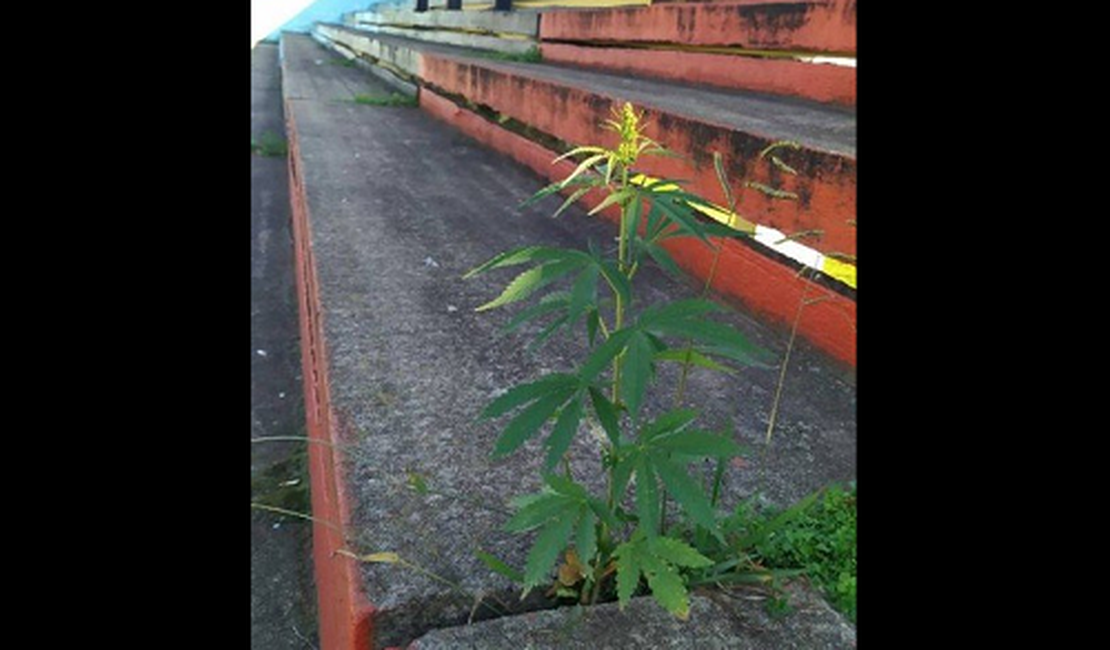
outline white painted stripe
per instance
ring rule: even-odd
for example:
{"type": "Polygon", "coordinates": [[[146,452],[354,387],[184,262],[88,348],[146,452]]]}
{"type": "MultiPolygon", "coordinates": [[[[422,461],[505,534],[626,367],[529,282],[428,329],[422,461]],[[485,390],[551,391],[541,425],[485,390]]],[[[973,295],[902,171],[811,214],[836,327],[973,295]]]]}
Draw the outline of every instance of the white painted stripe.
{"type": "Polygon", "coordinates": [[[793,240],[781,241],[787,236],[778,230],[756,224],[756,232],[754,237],[756,241],[789,258],[802,264],[818,270],[823,268],[825,255],[793,240]]]}
{"type": "Polygon", "coordinates": [[[856,58],[852,57],[811,56],[813,57],[798,57],[798,60],[806,63],[819,64],[826,64],[844,67],[856,68],[856,58]]]}

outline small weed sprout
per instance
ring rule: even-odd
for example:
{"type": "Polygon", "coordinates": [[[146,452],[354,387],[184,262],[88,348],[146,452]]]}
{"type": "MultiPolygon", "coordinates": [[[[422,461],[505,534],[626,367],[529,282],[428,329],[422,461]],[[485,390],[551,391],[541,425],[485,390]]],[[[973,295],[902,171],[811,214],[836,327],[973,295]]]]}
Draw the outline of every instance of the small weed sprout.
{"type": "Polygon", "coordinates": [[[357,104],[371,106],[402,107],[414,107],[418,105],[418,101],[416,97],[402,94],[403,93],[394,92],[386,96],[358,94],[354,96],[352,101],[357,104]]]}
{"type": "Polygon", "coordinates": [[[258,155],[266,157],[282,157],[286,156],[288,151],[285,139],[281,136],[272,132],[267,131],[261,134],[256,138],[252,136],[251,143],[251,152],[258,155]]]}

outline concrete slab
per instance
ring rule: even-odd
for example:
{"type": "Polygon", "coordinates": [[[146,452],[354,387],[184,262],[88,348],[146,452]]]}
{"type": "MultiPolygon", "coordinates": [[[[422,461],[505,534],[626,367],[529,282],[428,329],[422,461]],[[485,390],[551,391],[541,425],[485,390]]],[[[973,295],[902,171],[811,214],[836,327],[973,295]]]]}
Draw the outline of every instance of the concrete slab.
{"type": "MultiPolygon", "coordinates": [[[[688,117],[699,121],[726,126],[734,130],[761,134],[767,138],[795,140],[808,147],[848,156],[855,157],[856,122],[854,110],[759,93],[678,85],[668,82],[546,64],[527,64],[497,61],[487,61],[482,64],[490,69],[509,72],[609,96],[617,96],[638,106],[655,108],[662,112],[688,117]]],[[[465,57],[461,52],[436,51],[446,56],[465,57]]]]}
{"type": "Polygon", "coordinates": [[[493,34],[518,34],[535,39],[538,35],[540,14],[534,11],[516,10],[509,12],[487,11],[437,11],[417,12],[407,8],[383,6],[376,9],[353,13],[351,25],[389,25],[405,27],[418,27],[426,29],[441,29],[460,30],[493,34]]]}
{"type": "MultiPolygon", "coordinates": [[[[751,220],[786,233],[820,230],[823,236],[805,243],[823,253],[856,255],[856,179],[854,110],[802,100],[742,91],[704,88],[551,65],[495,61],[475,56],[474,51],[376,34],[370,41],[379,57],[398,56],[397,65],[439,93],[466,98],[570,144],[610,142],[612,134],[600,128],[613,108],[628,100],[645,111],[649,134],[685,158],[652,158],[641,163],[645,173],[689,180],[689,190],[722,204],[725,200],[712,163],[711,151],[722,152],[730,178],[760,181],[798,194],[798,201],[776,201],[750,190],[743,199],[744,215],[751,220]],[[778,139],[800,142],[802,149],[785,153],[786,162],[799,171],[799,176],[787,176],[756,160],[760,151],[778,139]]],[[[365,39],[366,35],[340,26],[319,26],[332,37],[365,39]]],[[[347,45],[357,50],[363,44],[349,41],[347,45]]]]}
{"type": "Polygon", "coordinates": [[[856,0],[810,0],[803,2],[775,0],[747,0],[739,2],[661,3],[641,8],[609,9],[586,12],[562,12],[546,14],[541,23],[541,39],[569,42],[641,42],[704,46],[733,46],[754,49],[854,53],[856,49],[856,0]]]}
{"type": "Polygon", "coordinates": [[[788,59],[763,58],[716,53],[660,49],[580,46],[573,44],[546,42],[541,45],[541,53],[544,61],[635,76],[657,78],[688,85],[713,86],[728,89],[743,89],[783,96],[790,96],[848,106],[856,105],[856,72],[854,67],[820,64],[788,59]]]}
{"type": "Polygon", "coordinates": [[[521,54],[538,45],[537,40],[530,38],[502,38],[496,35],[473,33],[458,31],[421,29],[390,25],[365,24],[358,26],[358,29],[375,34],[394,36],[432,43],[487,50],[506,53],[521,54]]]}
{"type": "MultiPolygon", "coordinates": [[[[681,269],[703,283],[711,278],[711,289],[718,298],[743,305],[771,323],[780,322],[787,326],[795,320],[799,304],[804,300],[807,304],[798,322],[798,336],[811,341],[827,353],[854,365],[856,350],[856,305],[855,300],[801,278],[797,269],[770,258],[756,247],[735,240],[721,241],[719,258],[709,254],[704,244],[688,238],[677,238],[663,243],[681,269]]],[[[557,153],[455,104],[426,87],[420,92],[419,101],[422,109],[487,146],[526,166],[540,177],[551,182],[560,181],[572,172],[576,166],[565,160],[552,164],[557,153]]],[[[613,223],[619,223],[619,210],[610,205],[597,214],[613,223]]],[[[582,200],[587,209],[598,208],[601,199],[588,194],[582,200]]]]}
{"type": "Polygon", "coordinates": [[[420,71],[420,53],[411,47],[409,42],[404,39],[394,42],[361,30],[347,29],[339,25],[327,24],[317,24],[313,34],[318,34],[355,52],[377,62],[381,62],[413,78],[418,78],[420,71]]]}
{"type": "MultiPolygon", "coordinates": [[[[292,242],[289,226],[289,198],[285,157],[251,156],[251,438],[303,435],[303,396],[300,386],[296,304],[294,299],[292,242]]],[[[303,650],[316,640],[315,598],[310,557],[311,529],[303,520],[256,510],[251,515],[251,648],[258,650],[303,650]]],[[[277,46],[259,43],[251,54],[251,130],[253,136],[284,134],[277,46]]],[[[280,442],[251,445],[252,500],[271,503],[289,493],[289,485],[279,495],[280,482],[305,479],[296,475],[294,457],[303,451],[303,444],[280,442]]]]}
{"type": "MultiPolygon", "coordinates": [[[[532,354],[523,351],[524,339],[498,334],[510,314],[476,314],[473,309],[498,293],[511,274],[461,280],[463,272],[507,248],[529,244],[583,247],[590,238],[605,245],[613,239],[613,226],[574,209],[556,221],[548,217],[560,201],[553,198],[525,210],[516,205],[544,185],[534,174],[415,109],[366,107],[329,101],[332,84],[300,78],[324,74],[339,84],[356,83],[359,70],[311,64],[324,51],[307,37],[285,36],[290,88],[324,88],[315,96],[289,102],[308,213],[309,236],[315,267],[330,411],[355,448],[347,454],[350,493],[355,503],[351,530],[355,552],[395,551],[419,569],[367,563],[360,572],[373,610],[376,647],[407,643],[429,630],[494,616],[521,608],[512,585],[486,569],[473,553],[481,547],[521,567],[531,539],[501,533],[508,497],[536,489],[537,443],[498,463],[488,458],[499,424],[474,422],[479,411],[492,397],[513,384],[571,366],[583,351],[580,342],[561,339],[532,354]],[[420,473],[435,494],[420,496],[408,487],[409,472],[420,473]]],[[[843,369],[803,344],[795,354],[779,416],[781,426],[767,458],[763,488],[772,502],[787,503],[832,480],[855,478],[855,389],[843,369]]],[[[760,369],[729,377],[693,372],[690,390],[706,407],[706,424],[733,418],[737,440],[752,444],[764,436],[777,371],[760,369]]],[[[691,291],[646,268],[639,305],[691,295],[691,291]]],[[[596,442],[581,434],[570,451],[571,469],[580,480],[599,477],[596,442]]],[[[726,479],[729,503],[754,490],[759,482],[758,458],[747,467],[731,469],[726,479]]],[[[756,340],[782,353],[783,335],[737,312],[730,317],[756,340]]],[[[665,388],[647,407],[654,414],[670,407],[671,396],[665,388]]],[[[674,371],[661,375],[662,386],[674,386],[674,371]]]]}
{"type": "Polygon", "coordinates": [[[661,616],[659,607],[649,598],[636,598],[622,612],[614,602],[587,609],[567,608],[532,613],[430,632],[411,644],[407,650],[520,650],[561,650],[567,648],[589,648],[593,650],[625,650],[629,648],[645,648],[679,650],[838,650],[856,647],[856,630],[820,598],[807,589],[793,588],[788,597],[795,612],[782,618],[769,617],[759,595],[753,592],[712,593],[691,596],[691,616],[684,622],[669,616],[661,616]]]}
{"type": "Polygon", "coordinates": [[[345,59],[338,54],[314,44],[313,56],[297,56],[287,59],[286,65],[295,73],[284,78],[284,97],[288,100],[308,99],[337,102],[352,101],[359,95],[389,94],[391,90],[380,82],[358,71],[340,65],[345,59]]]}
{"type": "MultiPolygon", "coordinates": [[[[396,50],[409,50],[479,64],[489,69],[542,80],[606,95],[615,95],[640,106],[653,107],[661,111],[723,126],[736,130],[758,133],[768,138],[797,140],[806,146],[852,157],[856,155],[856,118],[854,109],[827,105],[795,98],[788,98],[748,91],[695,87],[669,82],[547,64],[526,64],[484,59],[463,48],[384,35],[374,35],[380,42],[396,50]]],[[[331,34],[358,31],[338,25],[320,25],[331,34]]]]}

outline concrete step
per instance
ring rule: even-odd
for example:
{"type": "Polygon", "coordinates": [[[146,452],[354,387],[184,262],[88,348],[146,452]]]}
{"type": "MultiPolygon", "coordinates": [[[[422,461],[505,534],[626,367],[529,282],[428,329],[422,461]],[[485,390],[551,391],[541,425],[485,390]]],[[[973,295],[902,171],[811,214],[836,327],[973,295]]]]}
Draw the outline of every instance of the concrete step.
{"type": "MultiPolygon", "coordinates": [[[[363,106],[348,100],[359,94],[388,94],[388,89],[358,69],[328,64],[329,53],[307,37],[285,34],[282,41],[307,418],[310,446],[316,575],[319,592],[322,647],[364,648],[404,645],[432,630],[550,605],[541,599],[521,602],[514,586],[485,567],[474,554],[479,547],[521,567],[532,539],[502,532],[509,497],[537,489],[538,441],[506,459],[491,461],[490,451],[503,423],[475,421],[488,400],[511,385],[572,366],[584,353],[583,343],[560,336],[533,353],[522,349],[537,326],[511,336],[499,333],[510,313],[475,313],[474,309],[498,293],[512,273],[461,280],[462,273],[505,249],[530,244],[582,247],[591,239],[604,245],[616,235],[613,225],[573,207],[556,221],[549,216],[561,201],[556,196],[524,209],[516,206],[546,183],[539,175],[416,108],[363,106]],[[358,563],[349,554],[397,552],[409,565],[358,563]],[[411,489],[409,475],[420,475],[432,492],[423,495],[411,489]]],[[[773,444],[766,453],[727,470],[724,503],[732,504],[760,488],[773,503],[788,504],[824,484],[855,478],[855,388],[844,368],[813,347],[799,342],[792,355],[773,444]]],[[[705,425],[731,423],[738,443],[760,447],[766,430],[779,370],[767,367],[728,376],[693,370],[687,394],[703,409],[705,425]]],[[[638,277],[636,310],[655,302],[693,296],[693,290],[646,266],[638,277]]],[[[569,452],[571,472],[597,493],[602,489],[596,440],[580,433],[569,452]]],[[[727,318],[780,359],[786,344],[782,333],[737,310],[727,318]]],[[[644,407],[652,414],[670,408],[677,368],[660,374],[660,389],[644,407]]]]}
{"type": "Polygon", "coordinates": [[[344,24],[356,29],[417,40],[517,54],[535,49],[549,62],[699,85],[752,90],[850,106],[855,106],[855,36],[854,5],[840,7],[822,3],[702,3],[581,11],[515,9],[510,12],[479,10],[455,11],[423,11],[387,5],[345,15],[344,24]],[[828,57],[829,50],[838,51],[839,57],[828,57]],[[843,57],[846,47],[853,56],[843,57]]]}
{"type": "Polygon", "coordinates": [[[350,14],[344,23],[353,28],[377,34],[398,36],[437,43],[520,54],[538,46],[539,13],[525,10],[508,12],[492,11],[428,11],[418,12],[411,9],[387,6],[350,14]]]}
{"type": "Polygon", "coordinates": [[[856,104],[855,42],[856,38],[855,0],[788,2],[772,0],[751,0],[744,2],[654,4],[649,7],[546,13],[541,20],[542,53],[544,61],[700,85],[751,90],[849,106],[856,104]]]}
{"type": "Polygon", "coordinates": [[[793,2],[778,0],[734,0],[723,2],[661,3],[645,7],[553,12],[544,16],[540,32],[542,40],[566,42],[659,43],[693,46],[723,46],[750,49],[855,55],[856,49],[856,0],[805,0],[793,2]]]}
{"type": "Polygon", "coordinates": [[[713,594],[692,596],[690,618],[686,621],[659,615],[658,606],[649,598],[634,598],[622,612],[614,602],[586,609],[564,608],[495,619],[466,626],[433,631],[410,644],[407,650],[455,650],[462,648],[489,650],[562,650],[568,648],[588,648],[592,650],[626,650],[630,648],[681,650],[780,650],[848,649],[856,647],[856,630],[810,590],[795,588],[788,597],[794,610],[794,615],[778,618],[769,616],[764,605],[765,594],[753,593],[731,598],[713,594]]]}
{"type": "Polygon", "coordinates": [[[353,12],[346,17],[345,23],[352,27],[386,25],[401,27],[411,27],[428,30],[433,29],[463,31],[478,33],[515,35],[534,39],[538,37],[539,27],[539,13],[535,11],[521,10],[508,12],[490,11],[429,11],[419,12],[407,7],[392,5],[379,5],[363,11],[353,12]]]}
{"type": "Polygon", "coordinates": [[[854,59],[821,57],[807,54],[783,57],[741,52],[689,50],[670,47],[557,43],[544,41],[539,47],[542,58],[545,62],[670,81],[685,84],[752,91],[811,100],[849,107],[856,106],[856,73],[854,59]]]}
{"type": "MultiPolygon", "coordinates": [[[[855,255],[855,111],[801,101],[746,92],[697,88],[558,66],[489,60],[475,50],[366,33],[335,25],[318,25],[315,33],[322,41],[337,44],[422,86],[421,105],[461,128],[467,128],[475,106],[495,115],[494,126],[511,119],[546,138],[547,160],[533,167],[547,175],[557,170],[549,161],[573,145],[611,142],[614,136],[600,127],[625,100],[645,110],[649,135],[685,157],[644,159],[642,169],[651,175],[688,180],[690,190],[719,204],[727,204],[712,164],[712,151],[722,152],[730,178],[757,181],[796,193],[798,201],[775,201],[754,190],[744,193],[740,210],[746,218],[781,234],[821,230],[822,238],[803,242],[821,260],[828,254],[855,255]],[[783,155],[799,176],[787,176],[757,158],[759,151],[779,140],[797,141],[802,148],[783,155]]],[[[715,289],[783,323],[792,322],[802,296],[821,299],[803,313],[799,327],[802,334],[849,364],[855,364],[854,265],[848,287],[838,280],[818,295],[806,293],[812,289],[784,259],[732,241],[726,245],[715,289]]],[[[682,266],[698,277],[707,277],[711,262],[699,249],[672,250],[682,266]]],[[[512,139],[477,124],[467,132],[514,156],[529,145],[498,145],[512,139]]]]}

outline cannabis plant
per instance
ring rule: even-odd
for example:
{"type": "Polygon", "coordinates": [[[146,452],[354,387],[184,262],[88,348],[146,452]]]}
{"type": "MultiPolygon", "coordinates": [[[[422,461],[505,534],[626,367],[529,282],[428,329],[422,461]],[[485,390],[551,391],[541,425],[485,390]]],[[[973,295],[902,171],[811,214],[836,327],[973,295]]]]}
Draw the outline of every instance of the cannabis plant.
{"type": "Polygon", "coordinates": [[[724,462],[742,452],[728,431],[719,434],[697,426],[698,410],[679,407],[649,419],[643,409],[660,363],[681,362],[684,376],[691,365],[728,372],[727,363],[758,364],[766,356],[734,327],[709,318],[723,308],[706,299],[685,299],[638,309],[634,280],[648,257],[668,272],[677,273],[677,266],[662,244],[673,237],[693,237],[711,247],[711,237],[747,237],[754,230],[746,221],[732,221],[739,229],[700,219],[696,212],[708,202],[683,190],[679,181],[652,178],[636,170],[644,156],[675,155],[645,135],[642,115],[626,103],[605,126],[617,134],[617,147],[581,146],[555,160],[574,157],[580,162],[569,176],[540,190],[527,204],[558,192],[570,193],[555,215],[593,191],[602,196],[589,215],[616,206],[621,211],[616,249],[608,252],[592,245],[586,250],[531,245],[501,253],[467,273],[465,278],[512,266],[527,265],[496,298],[477,308],[482,312],[540,296],[536,303],[515,314],[508,327],[543,317],[553,318],[538,336],[539,343],[560,331],[585,333],[588,352],[573,371],[552,373],[513,387],[485,407],[482,418],[510,416],[492,451],[497,458],[512,454],[552,423],[544,442],[543,491],[514,498],[515,513],[505,526],[513,533],[536,532],[522,576],[525,591],[551,583],[551,572],[562,555],[553,592],[595,603],[604,588],[624,605],[644,584],[661,605],[680,618],[688,616],[690,575],[709,571],[718,564],[697,549],[730,546],[714,511],[724,462]],[[604,433],[600,452],[607,490],[597,495],[574,478],[564,457],[578,431],[594,425],[604,433]],[[718,469],[712,497],[704,493],[702,476],[688,470],[693,460],[718,459],[718,469]],[[666,503],[676,502],[686,526],[667,528],[666,503]],[[569,290],[550,290],[560,280],[569,282],[569,290]]]}

